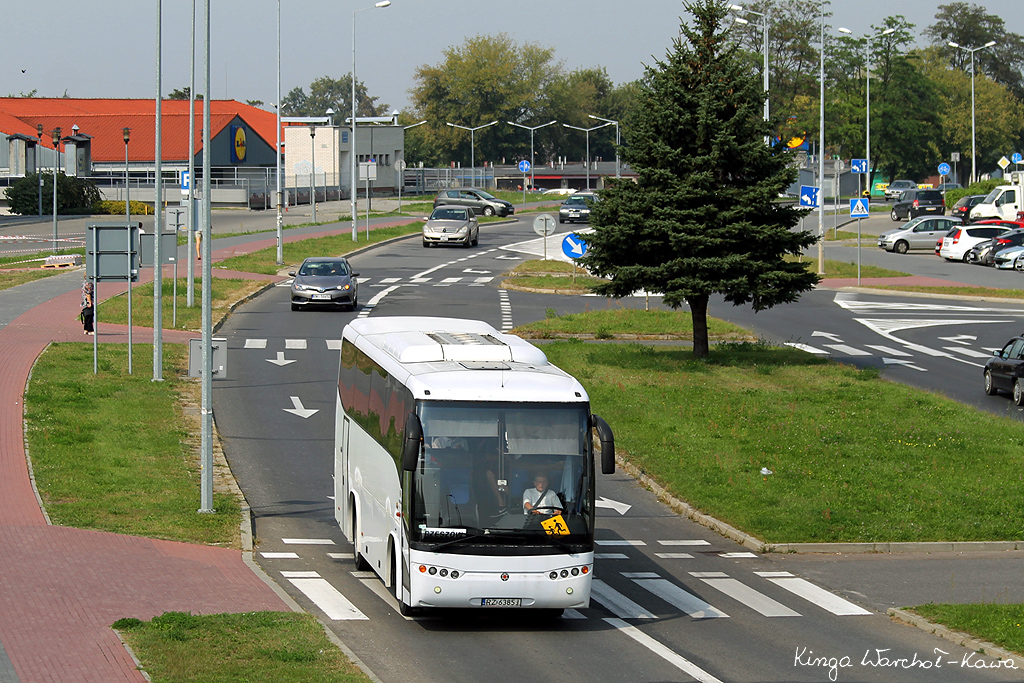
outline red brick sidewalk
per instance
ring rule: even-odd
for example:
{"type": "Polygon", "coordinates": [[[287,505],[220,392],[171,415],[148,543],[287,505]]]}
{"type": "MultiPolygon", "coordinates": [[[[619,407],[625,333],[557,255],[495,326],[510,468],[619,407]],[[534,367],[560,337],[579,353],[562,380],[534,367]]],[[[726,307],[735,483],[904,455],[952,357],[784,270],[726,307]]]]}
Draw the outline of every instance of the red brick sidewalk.
{"type": "MultiPolygon", "coordinates": [[[[31,309],[0,330],[0,549],[0,641],[21,683],[144,681],[109,625],[123,616],[147,619],[167,611],[210,613],[289,609],[279,597],[245,565],[239,551],[46,525],[31,486],[24,452],[22,395],[32,363],[50,341],[87,341],[78,318],[80,295],[76,290],[31,309]]],[[[126,342],[126,327],[99,323],[99,341],[126,342]]],[[[163,337],[168,342],[184,341],[195,333],[165,331],[163,337]]],[[[152,329],[135,328],[132,341],[152,341],[152,329]]],[[[115,288],[101,284],[100,296],[111,294],[115,288]]]]}
{"type": "Polygon", "coordinates": [[[859,285],[857,278],[843,278],[823,279],[819,286],[828,289],[855,286],[869,287],[883,285],[892,285],[938,287],[980,287],[980,286],[924,276],[905,276],[903,277],[889,277],[861,278],[859,285]]]}

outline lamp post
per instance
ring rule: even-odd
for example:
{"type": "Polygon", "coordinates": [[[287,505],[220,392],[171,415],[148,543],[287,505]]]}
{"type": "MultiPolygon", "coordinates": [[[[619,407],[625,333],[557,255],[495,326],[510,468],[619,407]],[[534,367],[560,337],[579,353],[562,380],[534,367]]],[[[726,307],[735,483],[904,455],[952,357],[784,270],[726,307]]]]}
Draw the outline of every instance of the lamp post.
{"type": "Polygon", "coordinates": [[[576,127],[569,124],[561,124],[565,127],[575,129],[586,133],[586,160],[585,164],[586,168],[586,190],[590,191],[590,176],[589,172],[590,168],[589,143],[589,132],[611,125],[610,121],[609,123],[605,123],[589,128],[576,127]]]}
{"type": "Polygon", "coordinates": [[[40,155],[42,143],[43,129],[42,124],[37,124],[37,151],[34,165],[37,178],[38,215],[41,219],[42,213],[42,176],[40,170],[40,155]]]}
{"type": "MultiPolygon", "coordinates": [[[[770,107],[768,95],[769,87],[769,64],[768,41],[768,12],[760,12],[735,4],[731,4],[728,9],[738,12],[744,12],[762,17],[763,64],[763,89],[765,93],[764,108],[764,121],[769,122],[770,107]]],[[[749,23],[747,20],[739,17],[734,17],[734,21],[738,23],[745,24],[749,23]]],[[[766,145],[769,139],[766,136],[766,145]]]]}
{"type": "Polygon", "coordinates": [[[382,8],[390,6],[390,0],[380,0],[372,6],[353,11],[352,30],[352,55],[351,86],[351,122],[350,145],[350,178],[351,202],[352,240],[357,240],[357,173],[356,150],[356,129],[357,125],[356,114],[356,15],[360,12],[375,8],[382,8]]]}
{"type": "MultiPolygon", "coordinates": [[[[336,136],[336,132],[334,128],[333,116],[336,112],[331,108],[327,108],[326,113],[329,119],[329,123],[331,139],[331,144],[330,146],[332,158],[332,179],[337,180],[336,167],[337,157],[336,136]]],[[[326,169],[325,171],[325,202],[329,201],[329,186],[326,177],[326,169]]],[[[340,197],[340,182],[339,184],[339,199],[340,197]]]]}
{"type": "Polygon", "coordinates": [[[132,298],[131,285],[132,249],[133,245],[130,215],[129,166],[129,159],[128,148],[131,129],[125,126],[122,131],[125,148],[125,210],[128,239],[127,279],[128,283],[127,296],[128,328],[128,373],[133,374],[132,351],[133,347],[132,336],[132,298]]]}
{"type": "Polygon", "coordinates": [[[614,124],[616,128],[616,178],[621,178],[620,169],[619,147],[620,145],[620,122],[615,120],[605,118],[594,115],[588,115],[590,118],[606,122],[610,124],[614,124]]]}
{"type": "Polygon", "coordinates": [[[531,187],[535,187],[535,176],[534,169],[535,165],[534,156],[534,132],[539,129],[557,123],[556,119],[538,126],[530,127],[510,121],[506,122],[510,125],[521,128],[526,129],[530,131],[531,147],[531,157],[530,161],[531,179],[530,183],[531,187]]]}
{"type": "Polygon", "coordinates": [[[310,123],[309,130],[311,138],[311,186],[312,221],[315,225],[317,221],[316,212],[316,195],[315,172],[315,137],[316,131],[315,124],[310,123]]]}
{"type": "MultiPolygon", "coordinates": [[[[153,307],[153,374],[152,381],[162,382],[163,356],[162,332],[163,328],[162,307],[163,266],[161,242],[161,237],[163,232],[162,207],[164,200],[162,177],[162,136],[161,132],[162,114],[162,0],[157,1],[156,41],[156,86],[155,109],[155,171],[154,262],[153,283],[154,294],[153,307]]],[[[204,157],[209,148],[204,146],[204,157]]]]}
{"type": "Polygon", "coordinates": [[[497,121],[493,121],[476,127],[468,127],[446,122],[446,125],[453,127],[470,131],[471,135],[471,159],[472,185],[474,188],[476,184],[475,167],[475,131],[479,130],[498,123],[497,121]]]}
{"type": "MultiPolygon", "coordinates": [[[[870,112],[870,66],[871,62],[870,58],[872,41],[882,36],[891,34],[896,30],[893,28],[889,28],[875,34],[865,36],[866,40],[865,53],[866,77],[866,161],[868,166],[867,173],[867,189],[868,204],[870,205],[871,188],[873,187],[873,169],[871,161],[870,112]]],[[[851,30],[841,27],[837,31],[847,34],[852,34],[851,30]]]]}
{"type": "Polygon", "coordinates": [[[277,197],[276,202],[276,265],[283,265],[283,231],[281,157],[281,0],[277,1],[277,85],[276,130],[275,160],[277,197]]]}
{"type": "Polygon", "coordinates": [[[819,97],[819,145],[818,154],[819,158],[818,181],[818,194],[819,236],[818,245],[818,275],[824,275],[824,173],[824,64],[825,42],[825,15],[824,0],[820,3],[821,19],[820,30],[819,97]]]}
{"type": "Polygon", "coordinates": [[[58,234],[57,194],[57,180],[59,169],[59,164],[60,154],[59,145],[61,138],[61,127],[56,127],[52,132],[52,138],[55,150],[55,162],[53,178],[53,251],[57,252],[58,234]]]}
{"type": "Polygon", "coordinates": [[[991,41],[981,46],[973,48],[969,48],[962,46],[955,42],[950,41],[948,45],[952,47],[966,51],[970,54],[971,62],[971,99],[972,103],[971,110],[972,114],[971,118],[972,126],[972,166],[970,184],[976,181],[976,145],[975,90],[975,74],[974,53],[978,51],[995,45],[997,41],[991,41]]]}

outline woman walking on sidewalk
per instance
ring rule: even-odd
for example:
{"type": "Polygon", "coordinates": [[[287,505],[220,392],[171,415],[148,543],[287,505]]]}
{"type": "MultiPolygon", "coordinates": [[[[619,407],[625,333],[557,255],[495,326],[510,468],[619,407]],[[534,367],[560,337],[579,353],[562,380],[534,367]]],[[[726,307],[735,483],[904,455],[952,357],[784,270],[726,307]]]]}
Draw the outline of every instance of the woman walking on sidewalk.
{"type": "Polygon", "coordinates": [[[81,292],[82,297],[81,302],[81,312],[80,316],[84,327],[85,335],[94,335],[93,321],[94,317],[94,292],[93,283],[86,277],[83,281],[81,292]]]}

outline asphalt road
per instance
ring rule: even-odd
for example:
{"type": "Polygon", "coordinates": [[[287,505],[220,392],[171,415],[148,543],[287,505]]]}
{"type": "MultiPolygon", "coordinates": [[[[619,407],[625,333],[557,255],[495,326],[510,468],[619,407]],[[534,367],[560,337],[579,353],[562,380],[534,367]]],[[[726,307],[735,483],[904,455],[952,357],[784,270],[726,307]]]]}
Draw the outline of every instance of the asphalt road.
{"type": "MultiPolygon", "coordinates": [[[[525,614],[475,613],[412,619],[401,618],[378,578],[355,572],[349,546],[332,518],[334,398],[341,328],[356,315],[436,315],[482,319],[500,329],[543,317],[547,307],[565,313],[606,306],[644,306],[642,297],[612,303],[595,297],[558,297],[501,290],[498,275],[542,248],[526,222],[483,226],[478,249],[423,249],[418,239],[402,240],[351,257],[361,276],[360,311],[289,311],[287,287],[276,287],[237,310],[219,332],[228,339],[231,376],[214,384],[216,419],[229,461],[256,515],[257,562],[304,607],[322,618],[383,681],[427,680],[646,681],[919,681],[923,682],[1020,680],[1019,672],[975,669],[963,665],[970,653],[915,629],[894,624],[882,612],[886,606],[977,595],[978,576],[971,592],[951,589],[950,574],[969,584],[974,558],[947,557],[936,563],[896,556],[860,558],[757,555],[671,512],[631,478],[621,474],[599,477],[597,494],[619,504],[598,511],[597,595],[590,608],[547,622],[525,614]],[[941,664],[894,670],[878,658],[913,657],[941,664]],[[298,587],[310,576],[324,579],[331,589],[314,597],[298,587]],[[834,678],[827,663],[835,657],[834,678]]],[[[754,315],[734,308],[736,318],[749,314],[766,334],[818,341],[815,330],[838,336],[820,341],[859,348],[886,345],[847,308],[836,304],[834,292],[815,292],[793,305],[754,315]]],[[[936,377],[948,373],[960,385],[974,369],[952,360],[958,353],[914,358],[927,372],[887,365],[886,374],[898,371],[936,377]]],[[[911,343],[942,350],[928,328],[912,329],[911,343]]],[[[998,331],[963,346],[978,350],[991,343],[998,331]]],[[[1020,560],[1001,597],[1018,584],[1020,560]]],[[[549,238],[549,251],[559,248],[560,236],[549,238]]]]}

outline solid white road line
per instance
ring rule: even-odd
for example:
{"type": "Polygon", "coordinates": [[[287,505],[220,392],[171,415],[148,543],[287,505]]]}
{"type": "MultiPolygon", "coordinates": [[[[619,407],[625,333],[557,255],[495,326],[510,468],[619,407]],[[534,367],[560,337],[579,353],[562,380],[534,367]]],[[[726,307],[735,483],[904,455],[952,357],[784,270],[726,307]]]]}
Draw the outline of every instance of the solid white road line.
{"type": "Polygon", "coordinates": [[[791,575],[783,576],[787,572],[754,572],[758,575],[794,594],[832,613],[840,616],[861,615],[869,615],[872,613],[803,579],[791,575]]]}
{"type": "Polygon", "coordinates": [[[261,552],[260,555],[267,559],[298,559],[299,557],[297,553],[291,552],[261,552]]]}
{"type": "Polygon", "coordinates": [[[733,559],[734,558],[755,558],[759,556],[755,553],[751,552],[728,552],[724,553],[720,553],[719,556],[723,558],[733,559]]]}
{"type": "Polygon", "coordinates": [[[335,545],[334,541],[330,539],[310,539],[288,538],[281,539],[283,543],[291,545],[335,545]]]}
{"type": "Polygon", "coordinates": [[[329,618],[336,621],[345,620],[367,620],[368,618],[360,611],[343,595],[323,578],[292,578],[288,580],[313,602],[329,618]]]}
{"type": "Polygon", "coordinates": [[[965,347],[942,347],[946,350],[954,353],[958,353],[973,358],[986,358],[986,359],[992,355],[991,353],[986,353],[965,347]]]}
{"type": "Polygon", "coordinates": [[[610,587],[601,580],[593,579],[591,589],[591,597],[615,615],[624,619],[657,619],[656,615],[652,614],[635,602],[610,587]]]}
{"type": "Polygon", "coordinates": [[[399,288],[399,285],[393,285],[379,292],[367,302],[363,306],[357,318],[364,318],[368,317],[373,309],[389,294],[399,288]]]}
{"type": "Polygon", "coordinates": [[[723,683],[720,680],[670,649],[658,641],[644,633],[639,629],[619,619],[607,618],[603,620],[617,629],[696,680],[702,683],[723,683]]]}
{"type": "Polygon", "coordinates": [[[595,540],[595,544],[601,546],[631,546],[635,547],[640,546],[646,546],[645,542],[641,540],[595,540]]]}
{"type": "Polygon", "coordinates": [[[703,540],[661,540],[657,541],[659,545],[668,546],[709,546],[710,542],[703,540]]]}
{"type": "Polygon", "coordinates": [[[683,612],[696,619],[715,618],[727,618],[728,615],[665,579],[641,579],[634,582],[683,612]]]}

